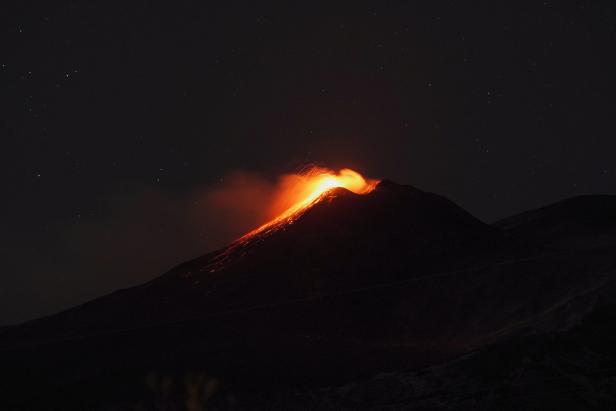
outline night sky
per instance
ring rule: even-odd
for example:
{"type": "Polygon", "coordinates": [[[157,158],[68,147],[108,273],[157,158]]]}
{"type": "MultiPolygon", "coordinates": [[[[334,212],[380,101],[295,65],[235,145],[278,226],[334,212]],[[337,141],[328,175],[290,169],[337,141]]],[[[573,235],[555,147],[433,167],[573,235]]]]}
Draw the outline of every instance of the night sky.
{"type": "MultiPolygon", "coordinates": [[[[105,1],[21,2],[11,10],[3,3],[0,53],[2,162],[0,324],[10,324],[49,314],[112,291],[149,280],[177,264],[223,245],[254,223],[249,216],[209,204],[210,194],[240,180],[267,187],[280,175],[312,162],[333,168],[351,167],[370,177],[385,178],[443,194],[487,222],[581,193],[616,193],[616,5],[611,1],[536,1],[526,7],[516,2],[435,2],[376,3],[372,6],[317,6],[315,2],[275,5],[264,2],[165,2],[131,1],[114,5],[105,1]]],[[[264,200],[256,193],[247,203],[264,200]]]]}

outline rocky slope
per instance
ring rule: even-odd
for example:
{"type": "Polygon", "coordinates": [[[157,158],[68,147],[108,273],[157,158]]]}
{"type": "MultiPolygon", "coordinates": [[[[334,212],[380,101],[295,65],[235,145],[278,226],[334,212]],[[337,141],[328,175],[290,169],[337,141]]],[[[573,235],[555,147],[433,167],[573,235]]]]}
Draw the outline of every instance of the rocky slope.
{"type": "MultiPolygon", "coordinates": [[[[538,346],[547,353],[555,340],[561,357],[571,356],[581,371],[609,368],[612,352],[596,354],[593,350],[559,343],[574,338],[583,347],[593,328],[583,323],[614,303],[616,271],[613,196],[575,199],[506,219],[493,225],[484,224],[444,197],[384,180],[371,194],[357,195],[343,189],[332,190],[297,219],[188,262],[143,285],[119,291],[56,315],[0,330],[1,394],[11,406],[34,406],[43,401],[84,408],[124,403],[133,406],[150,401],[175,407],[189,399],[185,386],[189,379],[210,394],[199,401],[222,407],[290,405],[307,408],[387,406],[398,403],[407,408],[455,408],[475,403],[446,400],[476,391],[496,397],[505,383],[487,384],[480,368],[488,363],[498,375],[532,370],[526,354],[538,346]],[[509,348],[517,340],[521,348],[513,353],[509,348]],[[376,374],[389,375],[385,385],[376,374]],[[387,384],[395,380],[397,395],[387,384]],[[163,396],[160,383],[170,390],[163,396]]],[[[598,322],[607,340],[614,330],[608,321],[598,322]]],[[[560,369],[570,362],[558,360],[551,365],[560,369]]],[[[611,401],[609,396],[593,397],[593,401],[611,401]]]]}

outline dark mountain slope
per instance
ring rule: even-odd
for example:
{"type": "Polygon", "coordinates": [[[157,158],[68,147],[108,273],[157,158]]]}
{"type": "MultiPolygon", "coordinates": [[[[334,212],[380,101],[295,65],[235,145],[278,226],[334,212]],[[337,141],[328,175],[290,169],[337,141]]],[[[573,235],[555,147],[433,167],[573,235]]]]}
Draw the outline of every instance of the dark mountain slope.
{"type": "MultiPolygon", "coordinates": [[[[504,344],[512,339],[566,332],[598,307],[614,301],[615,249],[603,240],[600,247],[553,248],[555,237],[545,238],[544,226],[566,224],[572,214],[554,215],[548,207],[535,221],[548,221],[541,224],[513,223],[530,219],[513,217],[508,224],[486,225],[441,196],[384,181],[371,194],[357,195],[343,189],[331,190],[320,202],[303,212],[292,224],[276,225],[262,232],[241,239],[223,249],[188,262],[146,284],[120,291],[50,317],[0,330],[0,366],[5,370],[0,390],[15,401],[19,388],[31,383],[40,388],[31,405],[50,394],[62,402],[76,391],[95,392],[78,397],[78,401],[95,401],[102,396],[110,404],[122,399],[133,403],[145,376],[154,373],[181,376],[196,372],[215,376],[246,399],[251,389],[281,391],[290,387],[327,385],[364,378],[378,372],[411,369],[442,363],[466,353],[504,344]]],[[[595,218],[611,227],[610,207],[595,218]]],[[[582,244],[595,234],[612,239],[609,229],[598,234],[583,232],[582,244]]],[[[566,236],[576,237],[575,229],[566,236]]]]}
{"type": "Polygon", "coordinates": [[[436,271],[467,266],[476,258],[484,258],[485,250],[503,241],[500,231],[483,223],[442,197],[409,187],[383,181],[370,195],[358,195],[344,189],[331,190],[325,199],[309,209],[294,223],[235,243],[226,248],[181,265],[164,275],[144,285],[120,291],[51,317],[38,320],[17,328],[23,330],[32,330],[32,336],[36,338],[41,335],[39,327],[44,328],[46,338],[60,338],[175,322],[225,311],[319,295],[327,295],[366,286],[399,280],[436,271]],[[481,249],[480,257],[475,256],[477,248],[481,249]]]}
{"type": "Polygon", "coordinates": [[[529,211],[503,219],[495,223],[494,226],[503,229],[511,236],[522,240],[549,247],[575,247],[586,246],[615,245],[614,240],[616,236],[616,196],[602,195],[588,195],[568,199],[534,210],[529,211]]]}

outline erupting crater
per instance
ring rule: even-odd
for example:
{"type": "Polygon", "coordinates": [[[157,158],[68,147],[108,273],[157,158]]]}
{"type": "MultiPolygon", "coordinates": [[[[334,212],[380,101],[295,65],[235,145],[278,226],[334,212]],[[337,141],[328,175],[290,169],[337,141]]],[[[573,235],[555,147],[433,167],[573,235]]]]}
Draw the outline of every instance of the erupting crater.
{"type": "Polygon", "coordinates": [[[335,188],[344,188],[357,194],[366,194],[374,190],[380,180],[364,178],[360,173],[346,167],[336,172],[329,169],[318,167],[313,167],[302,173],[288,176],[276,202],[278,204],[291,204],[271,220],[241,237],[238,241],[243,241],[259,234],[265,233],[277,227],[294,222],[306,210],[322,200],[328,191],[335,188]]]}
{"type": "Polygon", "coordinates": [[[217,272],[236,256],[244,255],[246,250],[250,245],[260,241],[271,234],[293,223],[309,209],[324,199],[330,191],[336,188],[344,188],[356,194],[367,194],[375,189],[380,180],[364,178],[359,172],[346,168],[336,171],[320,167],[312,167],[303,172],[284,176],[281,180],[280,186],[271,206],[271,213],[272,217],[269,221],[239,238],[211,259],[200,271],[217,272]]]}

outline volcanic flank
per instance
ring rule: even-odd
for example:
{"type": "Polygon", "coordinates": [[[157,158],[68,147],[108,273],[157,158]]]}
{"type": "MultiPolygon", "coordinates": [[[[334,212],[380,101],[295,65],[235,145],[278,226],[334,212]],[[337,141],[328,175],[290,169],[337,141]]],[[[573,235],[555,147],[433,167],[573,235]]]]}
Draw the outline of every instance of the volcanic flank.
{"type": "MultiPolygon", "coordinates": [[[[553,243],[547,248],[533,232],[536,219],[517,218],[492,226],[482,222],[442,196],[386,181],[372,182],[349,170],[333,175],[349,184],[323,177],[291,209],[224,248],[185,263],[143,285],[119,291],[56,315],[0,330],[3,365],[15,375],[26,375],[34,367],[42,381],[52,372],[61,376],[60,392],[79,385],[100,384],[103,376],[136,375],[163,370],[177,375],[195,369],[217,377],[239,391],[258,382],[262,388],[294,384],[313,387],[352,381],[380,372],[419,368],[452,360],[463,354],[526,336],[568,331],[599,306],[607,306],[613,301],[615,272],[614,243],[601,243],[601,248],[562,249],[553,243]]],[[[614,226],[609,220],[601,230],[602,238],[615,238],[614,226]]],[[[554,222],[543,209],[541,229],[554,222]]]]}
{"type": "Polygon", "coordinates": [[[383,181],[367,194],[356,194],[342,187],[322,191],[317,196],[244,236],[229,246],[179,266],[168,273],[144,285],[120,291],[63,313],[31,324],[54,323],[46,337],[84,335],[90,332],[114,331],[161,324],[208,316],[263,304],[283,303],[297,299],[334,294],[361,287],[412,278],[439,270],[468,266],[473,260],[474,248],[492,248],[504,239],[499,231],[483,223],[442,197],[405,186],[383,181]]]}

